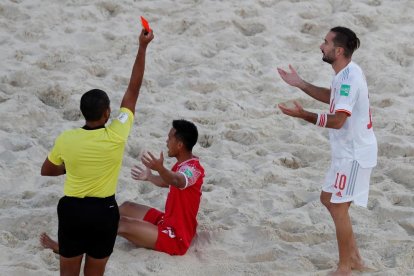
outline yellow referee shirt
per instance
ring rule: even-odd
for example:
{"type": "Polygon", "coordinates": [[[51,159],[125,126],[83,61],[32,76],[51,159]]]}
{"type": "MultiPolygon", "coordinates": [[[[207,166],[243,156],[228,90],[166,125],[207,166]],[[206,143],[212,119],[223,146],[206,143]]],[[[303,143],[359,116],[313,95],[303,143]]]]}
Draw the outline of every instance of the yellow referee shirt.
{"type": "Polygon", "coordinates": [[[64,186],[64,195],[81,198],[88,197],[97,197],[101,198],[111,196],[115,194],[119,173],[122,163],[123,155],[127,139],[131,129],[133,121],[133,115],[131,111],[126,108],[121,108],[119,116],[106,127],[93,130],[86,130],[81,128],[65,131],[59,135],[51,152],[49,153],[48,158],[53,164],[58,165],[65,164],[66,172],[66,178],[64,186]]]}

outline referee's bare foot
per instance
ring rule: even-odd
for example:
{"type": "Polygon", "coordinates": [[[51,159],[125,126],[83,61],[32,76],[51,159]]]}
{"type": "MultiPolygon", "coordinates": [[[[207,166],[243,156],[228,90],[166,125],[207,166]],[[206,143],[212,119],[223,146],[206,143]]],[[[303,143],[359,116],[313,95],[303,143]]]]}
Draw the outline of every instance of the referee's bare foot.
{"type": "Polygon", "coordinates": [[[54,253],[58,254],[59,252],[59,245],[56,241],[51,239],[46,233],[42,233],[40,236],[40,243],[43,247],[47,249],[51,249],[54,253]]]}

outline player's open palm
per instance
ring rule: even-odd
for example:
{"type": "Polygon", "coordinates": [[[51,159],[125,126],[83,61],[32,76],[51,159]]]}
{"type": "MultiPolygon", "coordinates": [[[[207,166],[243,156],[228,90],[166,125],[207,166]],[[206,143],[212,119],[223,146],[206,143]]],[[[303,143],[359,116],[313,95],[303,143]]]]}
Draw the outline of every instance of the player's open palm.
{"type": "Polygon", "coordinates": [[[134,180],[137,180],[148,181],[151,174],[151,169],[146,167],[143,168],[139,166],[135,165],[131,168],[131,175],[134,180]]]}
{"type": "Polygon", "coordinates": [[[289,107],[284,104],[279,104],[278,106],[281,111],[285,114],[289,116],[302,118],[303,116],[304,111],[302,106],[299,102],[295,101],[294,100],[294,105],[293,107],[289,107]]]}
{"type": "Polygon", "coordinates": [[[300,87],[303,82],[303,81],[299,76],[295,70],[290,64],[289,66],[290,72],[288,72],[278,67],[277,69],[279,74],[284,81],[290,85],[296,87],[300,87]]]}
{"type": "Polygon", "coordinates": [[[161,152],[159,158],[157,158],[150,152],[148,152],[142,156],[141,159],[142,162],[146,167],[156,171],[159,171],[164,168],[163,165],[164,160],[163,153],[164,152],[161,152]]]}

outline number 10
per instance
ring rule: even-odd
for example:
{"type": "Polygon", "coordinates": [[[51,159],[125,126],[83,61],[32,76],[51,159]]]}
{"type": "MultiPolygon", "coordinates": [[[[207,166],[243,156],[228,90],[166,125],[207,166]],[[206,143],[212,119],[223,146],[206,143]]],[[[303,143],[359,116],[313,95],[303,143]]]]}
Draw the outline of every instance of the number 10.
{"type": "Polygon", "coordinates": [[[338,187],[340,190],[344,190],[346,183],[346,175],[337,173],[334,187],[335,188],[337,189],[338,187]],[[338,181],[339,179],[339,183],[338,181]]]}

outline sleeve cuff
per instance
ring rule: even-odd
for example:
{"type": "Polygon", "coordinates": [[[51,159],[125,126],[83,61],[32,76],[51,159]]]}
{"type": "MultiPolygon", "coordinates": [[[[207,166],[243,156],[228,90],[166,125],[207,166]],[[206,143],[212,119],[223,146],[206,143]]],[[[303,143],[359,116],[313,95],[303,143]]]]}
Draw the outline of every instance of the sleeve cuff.
{"type": "Polygon", "coordinates": [[[183,188],[179,188],[182,190],[186,189],[188,186],[188,179],[186,175],[184,175],[186,174],[182,172],[178,172],[181,173],[185,178],[186,183],[185,186],[183,188]]]}

